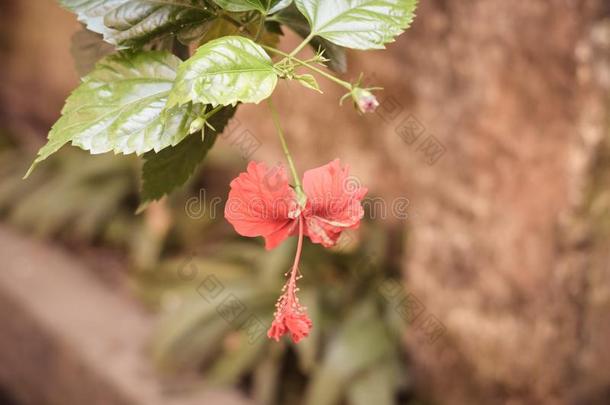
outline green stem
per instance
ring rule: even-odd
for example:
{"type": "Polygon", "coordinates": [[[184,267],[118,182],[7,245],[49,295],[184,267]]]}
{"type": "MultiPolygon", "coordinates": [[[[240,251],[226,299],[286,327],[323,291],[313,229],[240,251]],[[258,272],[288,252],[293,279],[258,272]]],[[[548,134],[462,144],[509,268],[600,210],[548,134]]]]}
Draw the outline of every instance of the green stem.
{"type": "Polygon", "coordinates": [[[351,83],[342,80],[308,63],[301,61],[297,59],[294,59],[297,63],[321,75],[339,85],[351,91],[352,87],[351,83]]]}
{"type": "Polygon", "coordinates": [[[218,106],[209,111],[204,114],[205,119],[207,120],[217,113],[218,112],[225,106],[221,105],[218,105],[218,106]]]}
{"type": "Polygon", "coordinates": [[[339,85],[351,91],[353,89],[351,83],[342,80],[338,78],[311,64],[296,58],[290,54],[281,51],[275,48],[260,44],[262,47],[272,52],[290,59],[293,60],[298,64],[311,70],[317,73],[339,85]]]}
{"type": "Polygon", "coordinates": [[[219,17],[230,23],[236,27],[239,31],[244,31],[247,35],[252,36],[252,33],[248,30],[247,26],[241,23],[233,18],[229,15],[225,13],[220,13],[222,14],[218,14],[219,17]]]}
{"type": "Polygon", "coordinates": [[[301,44],[300,44],[291,52],[289,56],[292,57],[299,53],[313,38],[315,35],[314,36],[311,32],[304,40],[301,44]]]}
{"type": "Polygon", "coordinates": [[[273,121],[282,145],[283,150],[290,168],[295,184],[296,191],[298,196],[300,197],[303,195],[303,191],[297,171],[290,153],[285,138],[279,119],[278,113],[273,104],[271,98],[267,98],[268,104],[272,117],[273,121]]]}
{"type": "Polygon", "coordinates": [[[226,13],[222,12],[218,14],[218,16],[228,22],[241,29],[243,26],[240,22],[234,19],[233,17],[226,13]]]}
{"type": "Polygon", "coordinates": [[[264,29],[264,26],[266,15],[262,13],[261,12],[260,17],[258,29],[255,36],[254,41],[254,42],[258,42],[262,33],[264,29]]]}

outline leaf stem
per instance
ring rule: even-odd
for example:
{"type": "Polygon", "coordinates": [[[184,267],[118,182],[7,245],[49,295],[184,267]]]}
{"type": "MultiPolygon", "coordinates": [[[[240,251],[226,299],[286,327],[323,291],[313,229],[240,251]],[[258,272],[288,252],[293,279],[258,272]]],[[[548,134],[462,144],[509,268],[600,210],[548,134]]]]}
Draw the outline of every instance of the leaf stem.
{"type": "Polygon", "coordinates": [[[296,58],[290,54],[281,51],[275,48],[260,44],[263,48],[277,54],[293,60],[298,64],[311,70],[317,73],[350,91],[353,89],[352,84],[340,79],[335,76],[324,71],[309,63],[296,58]]]}
{"type": "Polygon", "coordinates": [[[219,103],[219,105],[215,107],[211,110],[208,112],[206,112],[204,116],[207,118],[209,118],[215,114],[223,108],[224,108],[224,105],[220,105],[219,103]]]}
{"type": "Polygon", "coordinates": [[[218,14],[219,17],[223,19],[237,27],[241,29],[243,26],[240,22],[236,20],[231,16],[228,14],[224,12],[222,12],[218,14]]]}
{"type": "Polygon", "coordinates": [[[302,42],[288,55],[291,57],[295,56],[297,54],[312,40],[315,35],[312,33],[310,33],[302,42]]]}
{"type": "Polygon", "coordinates": [[[228,14],[226,13],[219,13],[218,16],[228,22],[237,27],[238,31],[242,31],[246,33],[248,35],[252,37],[252,33],[249,30],[247,26],[243,24],[236,20],[228,14]]]}
{"type": "Polygon", "coordinates": [[[254,42],[258,42],[262,33],[263,33],[266,15],[262,13],[260,13],[260,17],[259,24],[256,34],[254,38],[254,42]]]}
{"type": "Polygon", "coordinates": [[[267,100],[269,108],[271,112],[272,118],[282,146],[285,155],[293,177],[297,194],[300,198],[304,195],[303,191],[296,168],[288,148],[286,140],[280,123],[278,114],[270,97],[267,100]]]}
{"type": "MultiPolygon", "coordinates": [[[[208,112],[204,113],[203,117],[205,121],[205,123],[209,126],[208,120],[214,115],[220,111],[220,110],[225,107],[223,105],[219,105],[217,106],[208,112]]],[[[217,130],[213,128],[215,131],[217,130]]]]}

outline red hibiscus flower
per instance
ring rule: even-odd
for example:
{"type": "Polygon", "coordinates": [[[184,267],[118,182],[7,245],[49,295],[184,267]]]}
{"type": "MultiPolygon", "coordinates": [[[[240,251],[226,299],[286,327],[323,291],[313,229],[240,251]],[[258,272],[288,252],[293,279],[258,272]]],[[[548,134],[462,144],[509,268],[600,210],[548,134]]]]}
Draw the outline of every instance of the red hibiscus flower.
{"type": "Polygon", "coordinates": [[[336,159],[328,164],[305,172],[302,191],[297,187],[296,191],[289,184],[285,168],[281,166],[270,168],[264,163],[250,162],[246,170],[230,183],[231,189],[225,209],[225,217],[240,235],[252,237],[264,236],[266,249],[271,250],[291,235],[298,235],[297,252],[290,276],[278,301],[274,320],[268,332],[268,336],[277,340],[287,332],[295,343],[307,336],[312,324],[303,306],[301,306],[296,295],[296,284],[303,237],[308,236],[312,242],[321,244],[326,247],[334,246],[343,230],[357,228],[364,213],[361,202],[367,192],[367,188],[362,187],[349,176],[348,166],[341,167],[339,160],[336,159]]]}
{"type": "Polygon", "coordinates": [[[297,234],[298,219],[302,218],[304,222],[304,235],[309,237],[312,242],[321,244],[326,247],[334,246],[343,230],[358,227],[363,214],[361,202],[367,192],[366,188],[360,186],[349,176],[348,167],[342,167],[336,158],[332,163],[305,172],[303,179],[303,190],[306,197],[305,204],[299,202],[296,194],[289,184],[285,168],[281,166],[270,168],[263,162],[250,162],[246,172],[242,173],[230,183],[231,189],[225,209],[225,217],[240,235],[249,237],[264,236],[267,250],[273,249],[288,237],[297,234]]]}

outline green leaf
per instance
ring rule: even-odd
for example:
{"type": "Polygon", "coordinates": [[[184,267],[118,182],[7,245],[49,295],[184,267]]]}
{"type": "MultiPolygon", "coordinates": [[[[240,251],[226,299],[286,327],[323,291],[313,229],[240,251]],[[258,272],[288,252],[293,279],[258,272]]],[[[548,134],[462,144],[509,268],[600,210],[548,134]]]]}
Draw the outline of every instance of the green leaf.
{"type": "Polygon", "coordinates": [[[200,44],[204,44],[213,40],[218,39],[222,37],[229,36],[239,36],[240,32],[239,28],[233,24],[223,19],[217,19],[205,25],[205,30],[201,30],[200,40],[200,44]]]}
{"type": "Polygon", "coordinates": [[[311,383],[308,388],[305,405],[332,405],[338,403],[349,380],[359,373],[365,370],[387,355],[392,352],[392,345],[383,322],[376,312],[374,303],[369,300],[354,309],[334,339],[330,342],[321,365],[315,372],[311,383]]]}
{"type": "Polygon", "coordinates": [[[71,39],[71,46],[70,50],[74,60],[76,70],[81,77],[82,77],[90,73],[94,68],[96,63],[105,56],[106,56],[114,52],[114,47],[110,44],[104,41],[101,35],[86,29],[82,29],[74,34],[71,39]]]}
{"type": "Polygon", "coordinates": [[[222,8],[228,11],[235,12],[242,12],[256,10],[264,14],[271,14],[289,6],[293,0],[214,0],[215,3],[222,8]]]}
{"type": "Polygon", "coordinates": [[[219,344],[231,325],[222,318],[216,311],[217,306],[198,295],[182,298],[180,306],[163,319],[152,343],[152,351],[153,359],[157,365],[163,369],[187,369],[201,363],[219,350],[219,344]]]}
{"type": "Polygon", "coordinates": [[[311,89],[320,93],[322,93],[322,92],[315,78],[315,77],[310,74],[303,74],[301,75],[297,75],[296,74],[295,79],[305,87],[311,89]]]}
{"type": "Polygon", "coordinates": [[[199,0],[124,0],[123,4],[108,12],[104,17],[104,24],[110,29],[105,34],[105,39],[121,47],[138,47],[144,45],[153,39],[172,34],[177,34],[179,38],[187,38],[190,32],[203,24],[216,18],[214,10],[199,0]]]}
{"type": "Polygon", "coordinates": [[[395,37],[408,27],[413,19],[417,0],[295,0],[295,4],[299,10],[307,19],[310,25],[312,34],[319,36],[338,45],[355,49],[382,49],[386,43],[393,42],[395,37]]]}
{"type": "Polygon", "coordinates": [[[209,123],[216,130],[208,130],[203,139],[198,133],[192,134],[176,146],[164,149],[158,153],[151,152],[144,155],[145,162],[143,166],[141,199],[143,204],[141,210],[150,201],[157,200],[182,185],[187,181],[215,143],[218,134],[221,133],[235,112],[235,107],[225,107],[209,119],[209,123]]]}
{"type": "MultiPolygon", "coordinates": [[[[323,51],[324,55],[329,61],[327,64],[329,68],[339,73],[345,73],[347,70],[347,61],[345,49],[328,41],[321,37],[315,37],[311,40],[310,45],[316,52],[323,51]]],[[[292,5],[273,16],[275,20],[287,26],[303,38],[307,38],[310,33],[309,23],[294,5],[292,5]]]]}
{"type": "Polygon", "coordinates": [[[282,375],[282,361],[285,355],[286,347],[282,345],[271,344],[266,355],[260,360],[257,368],[253,374],[253,381],[252,396],[256,404],[277,404],[276,399],[279,387],[285,379],[282,375]]]}
{"type": "Polygon", "coordinates": [[[181,60],[166,52],[141,52],[136,54],[126,54],[112,55],[102,60],[91,74],[84,78],[82,83],[68,98],[62,112],[62,116],[51,129],[47,144],[41,148],[26,177],[35,166],[69,142],[94,154],[112,151],[125,154],[135,153],[140,154],[153,150],[157,151],[178,143],[187,135],[190,124],[201,113],[202,107],[189,104],[171,109],[162,114],[176,74],[176,69],[181,60]]]}
{"type": "Polygon", "coordinates": [[[190,102],[216,105],[234,105],[239,102],[252,103],[257,103],[270,96],[276,86],[278,77],[270,58],[261,47],[249,39],[236,36],[230,36],[217,39],[209,42],[200,47],[194,55],[180,66],[177,78],[168,100],[168,108],[190,102]]]}
{"type": "Polygon", "coordinates": [[[371,404],[380,405],[395,405],[395,395],[397,388],[397,374],[396,359],[384,359],[362,375],[357,377],[348,387],[347,392],[347,396],[349,405],[367,405],[371,404]]]}
{"type": "MultiPolygon", "coordinates": [[[[251,288],[255,280],[245,278],[234,284],[223,284],[217,292],[218,296],[213,297],[209,294],[205,295],[205,290],[199,285],[192,285],[192,296],[183,296],[179,307],[174,310],[163,320],[153,343],[153,355],[157,364],[166,368],[186,369],[199,366],[218,354],[221,350],[220,344],[223,337],[232,330],[238,330],[251,313],[257,313],[262,297],[268,296],[268,292],[251,288]],[[237,318],[230,320],[224,319],[220,312],[223,301],[231,296],[235,297],[246,309],[237,318]]],[[[259,336],[260,340],[265,341],[264,336],[259,336]]],[[[213,274],[220,274],[216,270],[213,274]]]]}
{"type": "MultiPolygon", "coordinates": [[[[191,38],[182,38],[181,40],[187,39],[187,42],[193,42],[198,41],[200,46],[215,39],[227,36],[248,36],[248,32],[256,32],[258,28],[258,22],[254,21],[246,25],[243,30],[228,21],[224,19],[215,19],[198,27],[197,29],[190,31],[191,38]]],[[[258,42],[260,44],[275,47],[279,41],[279,34],[265,30],[264,30],[258,42]]]]}
{"type": "MultiPolygon", "coordinates": [[[[239,344],[237,348],[226,348],[223,354],[210,370],[207,373],[208,379],[214,383],[227,385],[237,383],[240,377],[241,377],[255,366],[260,358],[264,353],[269,341],[265,336],[261,336],[252,342],[248,341],[248,337],[246,332],[238,332],[239,344]]],[[[260,322],[265,325],[271,323],[271,319],[260,322]]]]}
{"type": "Polygon", "coordinates": [[[125,0],[59,0],[62,6],[77,14],[78,20],[87,26],[88,29],[96,33],[105,34],[110,31],[104,24],[104,17],[107,13],[125,2],[125,0]]]}
{"type": "Polygon", "coordinates": [[[213,0],[217,5],[224,9],[228,11],[235,12],[242,12],[256,10],[266,14],[267,8],[265,0],[213,0]]]}
{"type": "Polygon", "coordinates": [[[133,282],[136,294],[146,305],[157,308],[161,308],[163,303],[168,297],[192,294],[196,287],[211,275],[217,275],[222,283],[233,283],[248,276],[252,273],[250,268],[244,264],[230,262],[220,255],[204,258],[188,256],[178,256],[158,262],[149,271],[137,272],[133,274],[133,282]]]}
{"type": "Polygon", "coordinates": [[[216,18],[217,14],[209,0],[60,0],[62,5],[77,14],[79,20],[85,24],[90,31],[103,34],[104,40],[121,48],[138,47],[149,44],[153,40],[164,38],[174,34],[186,45],[190,39],[197,38],[193,33],[197,31],[208,22],[216,18]]]}
{"type": "Polygon", "coordinates": [[[21,152],[12,149],[1,158],[2,173],[0,177],[0,209],[4,220],[18,227],[26,229],[31,235],[50,237],[70,237],[88,241],[103,238],[110,225],[128,213],[125,209],[125,199],[132,197],[134,188],[133,169],[133,160],[126,158],[118,158],[108,155],[91,156],[87,153],[76,149],[65,150],[43,170],[36,172],[29,181],[25,182],[21,180],[27,159],[21,152]],[[10,171],[4,170],[10,167],[10,171]]]}
{"type": "Polygon", "coordinates": [[[292,4],[292,0],[276,0],[271,3],[270,9],[268,10],[268,14],[272,14],[282,10],[288,7],[292,4]]]}

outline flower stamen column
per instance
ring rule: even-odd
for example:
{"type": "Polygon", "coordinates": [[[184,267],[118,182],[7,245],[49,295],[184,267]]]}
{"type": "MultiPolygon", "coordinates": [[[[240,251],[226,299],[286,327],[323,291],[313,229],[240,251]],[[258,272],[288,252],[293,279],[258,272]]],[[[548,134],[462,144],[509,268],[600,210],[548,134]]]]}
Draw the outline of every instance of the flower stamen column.
{"type": "Polygon", "coordinates": [[[268,337],[278,341],[282,335],[289,331],[292,340],[297,343],[302,339],[307,337],[312,327],[312,322],[306,312],[306,308],[300,304],[297,294],[299,290],[296,284],[298,279],[302,277],[299,273],[299,263],[302,251],[303,237],[303,218],[299,216],[299,234],[295,259],[287,281],[282,290],[282,294],[276,304],[276,310],[272,324],[268,332],[268,337]]]}

